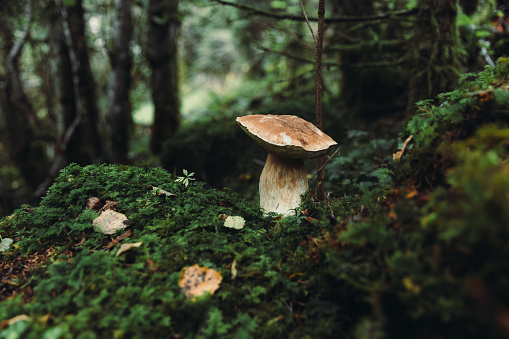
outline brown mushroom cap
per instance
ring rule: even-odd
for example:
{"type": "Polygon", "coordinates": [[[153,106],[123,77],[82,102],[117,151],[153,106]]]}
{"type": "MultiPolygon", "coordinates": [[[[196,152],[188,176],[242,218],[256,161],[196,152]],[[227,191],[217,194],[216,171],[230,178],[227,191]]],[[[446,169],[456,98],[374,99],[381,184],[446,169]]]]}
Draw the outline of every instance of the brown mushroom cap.
{"type": "Polygon", "coordinates": [[[236,120],[244,131],[271,154],[282,157],[298,159],[317,158],[326,154],[337,144],[334,140],[308,121],[292,115],[250,115],[248,116],[238,117],[236,120]]]}

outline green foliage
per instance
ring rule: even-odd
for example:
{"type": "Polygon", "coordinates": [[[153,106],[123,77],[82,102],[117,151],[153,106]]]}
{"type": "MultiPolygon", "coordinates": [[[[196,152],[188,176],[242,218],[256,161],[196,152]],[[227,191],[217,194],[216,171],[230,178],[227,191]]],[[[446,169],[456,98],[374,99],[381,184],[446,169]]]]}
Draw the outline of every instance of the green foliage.
{"type": "Polygon", "coordinates": [[[260,209],[229,190],[206,189],[201,182],[186,185],[164,169],[113,165],[68,166],[60,174],[38,207],[24,206],[0,221],[0,235],[14,239],[13,249],[0,254],[5,262],[14,265],[16,261],[43,253],[49,253],[31,273],[30,282],[1,281],[0,288],[22,283],[18,295],[0,300],[0,320],[11,320],[1,324],[0,337],[129,338],[179,336],[183,338],[333,337],[356,338],[500,338],[504,332],[504,323],[499,320],[509,305],[508,279],[509,212],[507,208],[509,187],[509,95],[507,91],[506,59],[478,75],[465,76],[459,89],[419,103],[419,112],[401,131],[401,142],[410,135],[414,137],[399,161],[392,158],[397,141],[390,138],[370,139],[368,134],[360,130],[350,131],[341,155],[326,166],[332,182],[326,203],[317,203],[308,194],[295,215],[283,218],[263,214],[260,209]],[[92,222],[99,213],[85,208],[90,197],[119,202],[116,209],[128,217],[131,236],[119,243],[142,243],[118,255],[120,245],[93,229],[92,222]],[[194,300],[186,299],[178,285],[181,269],[196,264],[219,271],[223,279],[215,295],[204,295],[194,300]],[[224,227],[224,216],[240,216],[247,222],[241,230],[224,227]]]}

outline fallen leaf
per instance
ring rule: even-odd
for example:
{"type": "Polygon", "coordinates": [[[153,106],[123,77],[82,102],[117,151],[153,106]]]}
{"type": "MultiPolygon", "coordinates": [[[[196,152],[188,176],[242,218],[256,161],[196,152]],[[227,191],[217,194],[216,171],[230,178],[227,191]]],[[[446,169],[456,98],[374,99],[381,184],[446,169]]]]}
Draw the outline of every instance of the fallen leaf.
{"type": "Polygon", "coordinates": [[[201,267],[197,264],[190,267],[185,267],[180,271],[179,285],[187,298],[191,298],[193,300],[197,297],[207,293],[213,294],[218,289],[222,279],[221,273],[212,269],[205,267],[201,267]]]}
{"type": "Polygon", "coordinates": [[[156,195],[163,195],[163,194],[169,197],[174,196],[176,196],[176,194],[172,193],[167,191],[154,186],[152,186],[152,188],[154,192],[153,194],[156,195]]]}
{"type": "Polygon", "coordinates": [[[414,294],[416,294],[420,293],[421,289],[421,287],[413,282],[410,277],[406,277],[402,279],[402,283],[406,289],[410,292],[414,294]]]}
{"type": "Polygon", "coordinates": [[[131,249],[132,248],[140,247],[142,244],[142,242],[137,242],[139,243],[135,243],[121,244],[121,245],[115,256],[117,257],[121,254],[131,249]]]}
{"type": "Polygon", "coordinates": [[[232,264],[231,270],[232,280],[236,278],[238,272],[237,271],[237,267],[236,269],[237,264],[237,260],[235,258],[232,264]]]}
{"type": "Polygon", "coordinates": [[[416,196],[417,196],[418,192],[417,190],[413,190],[406,194],[406,199],[410,199],[416,196]]]}
{"type": "Polygon", "coordinates": [[[112,210],[104,210],[100,215],[100,216],[93,220],[93,224],[97,230],[103,233],[108,234],[114,234],[118,230],[126,228],[128,225],[128,218],[124,214],[116,212],[112,210]]]}
{"type": "Polygon", "coordinates": [[[401,150],[396,152],[397,153],[393,154],[393,160],[395,161],[399,161],[402,157],[403,156],[408,144],[413,138],[413,137],[411,134],[405,141],[403,145],[401,150]]]}
{"type": "Polygon", "coordinates": [[[105,204],[100,210],[102,213],[102,211],[111,210],[115,210],[115,209],[118,204],[118,202],[117,201],[113,201],[107,200],[105,204]]]}
{"type": "Polygon", "coordinates": [[[30,321],[31,319],[32,318],[25,314],[21,314],[21,315],[16,316],[12,318],[7,321],[8,325],[11,325],[20,321],[30,321]]]}
{"type": "Polygon", "coordinates": [[[13,239],[9,238],[4,238],[0,240],[0,252],[3,252],[8,250],[13,242],[13,239]]]}
{"type": "Polygon", "coordinates": [[[224,226],[230,228],[238,229],[242,229],[244,227],[245,223],[245,221],[242,217],[238,216],[228,216],[225,220],[224,226]]]}
{"type": "Polygon", "coordinates": [[[87,209],[93,209],[97,211],[101,209],[103,206],[103,205],[99,198],[95,197],[92,197],[88,199],[87,205],[87,209]]]}

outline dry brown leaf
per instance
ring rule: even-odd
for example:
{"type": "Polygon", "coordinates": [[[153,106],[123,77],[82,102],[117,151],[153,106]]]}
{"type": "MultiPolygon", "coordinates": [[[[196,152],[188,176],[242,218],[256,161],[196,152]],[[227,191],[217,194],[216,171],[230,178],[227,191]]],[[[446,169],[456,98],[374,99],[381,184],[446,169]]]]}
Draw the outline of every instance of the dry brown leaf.
{"type": "Polygon", "coordinates": [[[100,216],[93,220],[93,224],[97,230],[103,233],[108,234],[114,234],[117,230],[126,228],[128,225],[128,218],[124,214],[116,212],[112,210],[104,210],[100,215],[100,216]]]}
{"type": "Polygon", "coordinates": [[[218,289],[222,279],[221,273],[212,269],[205,267],[201,267],[197,264],[190,267],[184,267],[181,271],[179,281],[179,285],[187,298],[191,298],[193,299],[206,293],[214,294],[217,289],[218,289]]]}
{"type": "Polygon", "coordinates": [[[131,248],[140,247],[142,243],[143,242],[137,242],[139,243],[135,243],[121,244],[120,247],[115,256],[117,257],[121,254],[131,249],[131,248]]]}
{"type": "Polygon", "coordinates": [[[115,210],[118,203],[117,201],[113,201],[107,200],[105,204],[100,210],[101,212],[104,211],[111,210],[115,210]]]}
{"type": "Polygon", "coordinates": [[[87,205],[87,209],[93,209],[97,211],[101,209],[103,206],[103,205],[99,198],[95,197],[92,197],[88,199],[87,205]]]}

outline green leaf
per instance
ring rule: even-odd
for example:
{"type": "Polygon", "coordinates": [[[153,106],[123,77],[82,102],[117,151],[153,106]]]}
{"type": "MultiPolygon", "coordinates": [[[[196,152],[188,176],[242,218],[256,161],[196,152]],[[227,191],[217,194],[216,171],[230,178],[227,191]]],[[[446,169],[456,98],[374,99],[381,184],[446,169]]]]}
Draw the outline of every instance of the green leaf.
{"type": "Polygon", "coordinates": [[[271,7],[275,9],[285,9],[287,7],[287,3],[284,1],[278,1],[276,0],[271,2],[271,7]]]}

